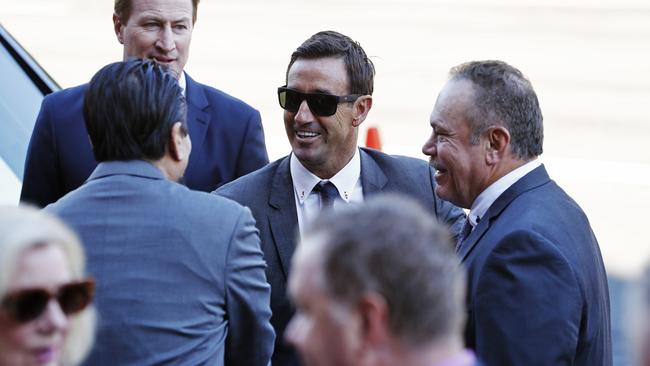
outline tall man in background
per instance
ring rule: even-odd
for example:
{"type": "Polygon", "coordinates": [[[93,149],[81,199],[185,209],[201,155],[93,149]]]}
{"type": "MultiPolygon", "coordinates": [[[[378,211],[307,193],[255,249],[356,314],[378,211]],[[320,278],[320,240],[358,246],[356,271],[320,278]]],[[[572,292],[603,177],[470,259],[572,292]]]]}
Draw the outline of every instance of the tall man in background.
{"type": "Polygon", "coordinates": [[[590,366],[612,364],[609,298],[606,274],[598,244],[583,211],[548,175],[538,156],[542,153],[543,133],[542,114],[532,85],[519,70],[501,61],[468,62],[452,69],[451,78],[440,92],[431,116],[432,135],[422,148],[436,171],[437,195],[470,210],[457,251],[468,272],[468,304],[469,317],[466,329],[466,342],[487,365],[567,365],[590,366]]]}
{"type": "MultiPolygon", "coordinates": [[[[229,181],[266,165],[268,161],[261,121],[259,112],[237,99],[221,91],[196,82],[183,70],[187,61],[192,34],[197,15],[198,0],[115,0],[113,20],[115,33],[119,42],[123,45],[123,58],[148,58],[168,67],[175,72],[187,101],[187,125],[194,146],[187,170],[182,182],[193,190],[211,191],[229,181]]],[[[21,201],[43,206],[55,201],[84,182],[97,164],[93,157],[83,118],[82,109],[87,84],[55,92],[44,99],[31,138],[26,159],[21,201]]]]}
{"type": "Polygon", "coordinates": [[[273,366],[290,366],[299,364],[294,351],[281,340],[284,330],[293,312],[286,293],[286,285],[297,231],[302,232],[304,225],[316,216],[323,207],[337,207],[347,203],[362,202],[365,197],[384,192],[399,192],[413,197],[442,222],[458,231],[465,217],[462,210],[434,196],[433,170],[423,160],[388,155],[375,150],[359,148],[357,144],[359,127],[366,118],[372,106],[374,67],[361,46],[345,35],[331,31],[324,31],[311,36],[291,56],[286,75],[286,85],[278,88],[279,103],[284,110],[285,128],[293,153],[257,171],[221,187],[216,193],[232,199],[251,209],[256,220],[267,265],[267,276],[272,288],[272,323],[278,335],[273,358],[273,366]]]}
{"type": "Polygon", "coordinates": [[[95,157],[99,163],[86,183],[45,209],[59,216],[77,232],[84,243],[88,260],[88,272],[97,280],[96,303],[100,318],[95,347],[86,361],[86,365],[195,365],[266,366],[271,358],[275,335],[270,324],[270,288],[265,279],[265,266],[257,232],[250,211],[231,201],[202,192],[193,191],[177,183],[185,171],[192,146],[185,122],[185,102],[175,77],[153,61],[131,60],[112,64],[101,69],[90,82],[85,97],[84,115],[95,157]]]}

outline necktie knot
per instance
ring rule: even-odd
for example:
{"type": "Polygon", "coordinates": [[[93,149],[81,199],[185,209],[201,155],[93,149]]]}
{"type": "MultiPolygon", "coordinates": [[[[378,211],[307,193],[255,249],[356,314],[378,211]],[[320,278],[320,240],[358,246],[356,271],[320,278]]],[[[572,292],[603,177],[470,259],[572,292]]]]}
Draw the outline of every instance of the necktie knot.
{"type": "Polygon", "coordinates": [[[340,199],[339,191],[334,184],[329,181],[322,180],[316,185],[313,190],[314,191],[319,193],[321,198],[321,209],[332,208],[335,200],[340,199]]]}

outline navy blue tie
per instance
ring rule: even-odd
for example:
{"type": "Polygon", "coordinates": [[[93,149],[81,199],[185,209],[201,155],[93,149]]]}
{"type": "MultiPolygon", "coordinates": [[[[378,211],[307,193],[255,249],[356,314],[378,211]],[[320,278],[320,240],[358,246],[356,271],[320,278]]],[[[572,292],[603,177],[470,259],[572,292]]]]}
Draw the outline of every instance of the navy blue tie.
{"type": "Polygon", "coordinates": [[[334,184],[329,181],[325,181],[321,181],[314,187],[313,191],[318,192],[321,198],[321,210],[326,209],[332,208],[335,200],[340,199],[339,191],[334,184]]]}
{"type": "Polygon", "coordinates": [[[463,226],[456,245],[456,251],[458,252],[463,241],[465,241],[469,235],[470,235],[473,228],[473,227],[468,216],[463,226]]]}

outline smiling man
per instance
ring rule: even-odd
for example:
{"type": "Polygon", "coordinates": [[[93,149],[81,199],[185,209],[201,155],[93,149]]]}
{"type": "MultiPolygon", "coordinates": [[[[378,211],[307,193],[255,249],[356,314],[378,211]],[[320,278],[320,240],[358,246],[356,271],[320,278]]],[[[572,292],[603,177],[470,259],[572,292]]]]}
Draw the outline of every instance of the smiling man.
{"type": "MultiPolygon", "coordinates": [[[[113,20],[114,30],[118,40],[123,46],[123,59],[148,58],[165,65],[175,73],[187,99],[187,124],[193,144],[193,151],[182,183],[195,190],[211,191],[223,184],[257,169],[268,163],[263,131],[259,112],[237,99],[221,91],[196,82],[183,70],[188,59],[191,40],[196,19],[199,0],[115,0],[113,20]]],[[[97,164],[93,157],[82,113],[86,84],[52,94],[44,99],[30,142],[26,162],[21,201],[43,206],[53,202],[79,186],[86,180],[97,164]]]]}
{"type": "Polygon", "coordinates": [[[451,78],[440,92],[431,116],[432,134],[422,149],[436,169],[437,195],[470,210],[457,251],[468,272],[468,319],[465,337],[466,343],[488,365],[612,365],[609,297],[606,275],[598,244],[584,212],[548,175],[538,156],[542,153],[543,133],[542,114],[532,85],[519,70],[501,61],[468,62],[452,69],[451,78]]]}
{"type": "Polygon", "coordinates": [[[256,220],[267,265],[267,278],[272,288],[272,322],[277,334],[273,366],[299,365],[294,351],[282,341],[282,336],[293,311],[285,291],[291,260],[296,244],[296,231],[300,232],[325,207],[336,209],[344,204],[364,201],[365,197],[384,192],[400,192],[414,198],[442,222],[458,232],[464,221],[464,212],[435,196],[432,170],[423,160],[388,155],[371,149],[358,148],[357,143],[359,128],[366,118],[372,106],[374,67],[359,44],[346,36],[332,31],[324,31],[314,35],[303,43],[291,56],[286,75],[286,84],[278,89],[279,104],[284,110],[284,122],[292,153],[257,171],[221,187],[216,193],[232,199],[250,208],[256,220]]]}

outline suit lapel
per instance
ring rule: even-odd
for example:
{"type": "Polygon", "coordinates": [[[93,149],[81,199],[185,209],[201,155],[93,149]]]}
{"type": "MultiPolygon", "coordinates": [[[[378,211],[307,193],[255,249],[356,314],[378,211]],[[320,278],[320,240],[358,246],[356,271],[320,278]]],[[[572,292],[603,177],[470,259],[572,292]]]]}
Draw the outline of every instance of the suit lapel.
{"type": "Polygon", "coordinates": [[[370,155],[363,150],[365,149],[359,149],[361,160],[361,171],[360,175],[364,197],[380,192],[384,188],[388,181],[386,176],[383,171],[370,155]]]}
{"type": "Polygon", "coordinates": [[[269,202],[270,207],[268,216],[271,232],[280,260],[285,276],[289,274],[291,258],[296,246],[296,239],[298,223],[293,190],[293,185],[290,172],[289,157],[285,157],[280,163],[272,180],[269,202]]]}
{"type": "Polygon", "coordinates": [[[525,192],[540,186],[550,181],[550,179],[543,165],[541,165],[520,179],[516,182],[500,195],[490,207],[475,229],[470,234],[461,244],[458,251],[459,257],[464,261],[489,228],[491,224],[511,202],[515,200],[520,195],[525,192]]]}
{"type": "MultiPolygon", "coordinates": [[[[187,119],[188,128],[193,147],[193,150],[198,151],[200,150],[205,137],[208,126],[210,122],[210,114],[208,111],[209,105],[204,89],[185,72],[186,82],[187,119]]],[[[198,156],[198,154],[190,154],[190,160],[192,160],[192,156],[198,156]]]]}

